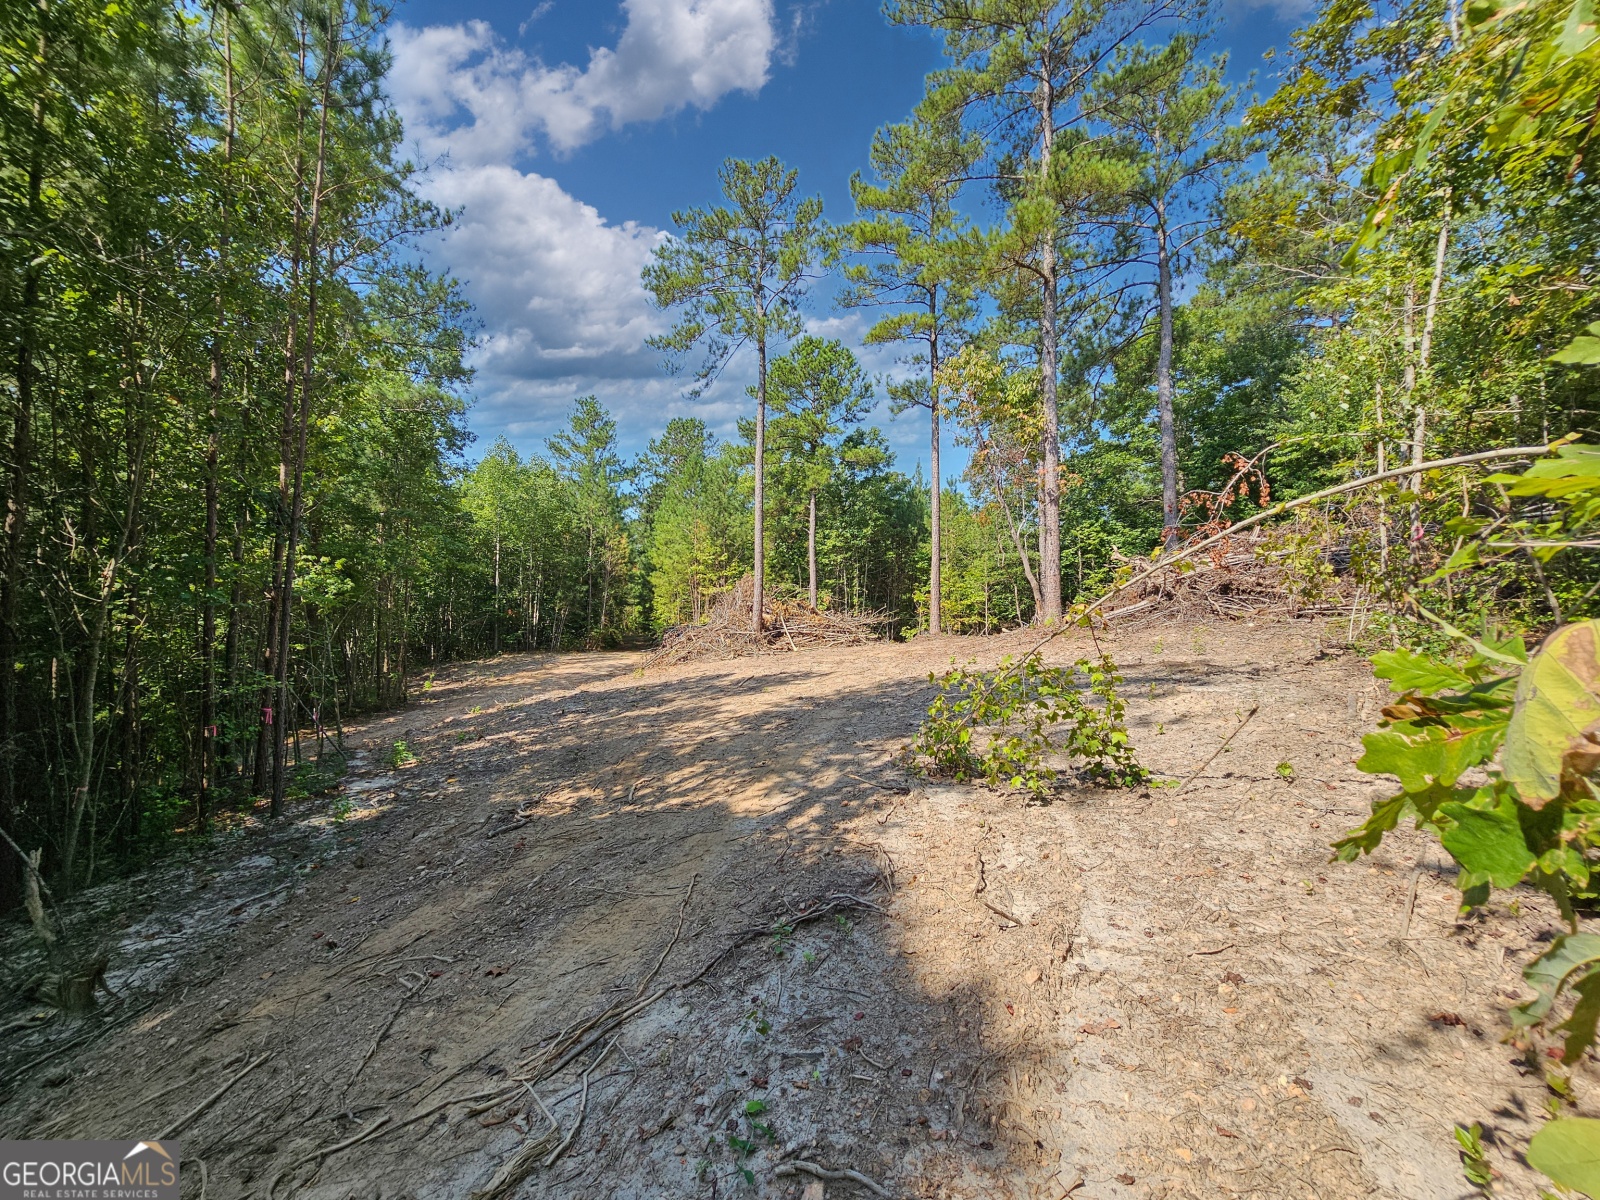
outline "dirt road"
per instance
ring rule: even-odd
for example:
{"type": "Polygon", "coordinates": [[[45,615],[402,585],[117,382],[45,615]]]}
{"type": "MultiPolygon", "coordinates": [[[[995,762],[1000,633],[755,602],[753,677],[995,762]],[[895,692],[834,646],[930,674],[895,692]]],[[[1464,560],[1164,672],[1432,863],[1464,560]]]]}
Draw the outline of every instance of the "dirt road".
{"type": "MultiPolygon", "coordinates": [[[[605,654],[507,658],[445,671],[404,710],[355,728],[344,787],[274,825],[254,819],[202,849],[76,901],[74,928],[108,939],[113,1000],[85,1021],[1,1013],[0,1122],[8,1136],[180,1137],[188,1195],[219,1197],[713,1197],[817,1195],[818,1179],[793,1163],[856,1173],[892,1197],[1388,1197],[1404,1200],[1466,1196],[1452,1125],[1482,1121],[1504,1197],[1538,1195],[1515,1154],[1541,1119],[1548,1092],[1499,1041],[1522,966],[1555,923],[1537,896],[1458,924],[1452,879],[1436,846],[1406,832],[1359,866],[1328,865],[1327,843],[1362,816],[1376,784],[1350,766],[1383,695],[1359,657],[1321,649],[1319,630],[1300,625],[1151,628],[1108,643],[1124,670],[1132,736],[1146,765],[1170,779],[1188,776],[1258,703],[1261,711],[1181,795],[1168,788],[1065,791],[1054,805],[910,779],[891,762],[927,707],[929,669],[1017,650],[1028,638],[934,640],[640,672],[640,655],[605,654]]],[[[36,957],[21,926],[6,931],[3,996],[36,957]]],[[[871,1195],[863,1181],[821,1180],[827,1196],[871,1195]]],[[[1062,639],[1053,661],[1084,653],[1062,639]]]]}

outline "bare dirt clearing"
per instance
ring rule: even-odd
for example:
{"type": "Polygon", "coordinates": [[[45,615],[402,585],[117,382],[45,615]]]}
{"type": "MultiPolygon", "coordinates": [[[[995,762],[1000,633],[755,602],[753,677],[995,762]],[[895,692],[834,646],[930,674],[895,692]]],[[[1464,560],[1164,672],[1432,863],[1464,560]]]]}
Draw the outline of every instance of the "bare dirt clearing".
{"type": "MultiPolygon", "coordinates": [[[[1443,854],[1417,835],[1393,835],[1375,860],[1329,866],[1327,842],[1361,818],[1377,785],[1350,766],[1384,693],[1357,655],[1321,651],[1319,630],[1300,624],[1153,627],[1100,640],[1124,668],[1131,732],[1144,764],[1170,778],[1186,778],[1259,702],[1261,712],[1185,791],[1078,789],[1043,808],[979,789],[910,780],[890,763],[927,708],[929,670],[1026,648],[1032,637],[933,640],[706,663],[638,675],[634,653],[506,658],[447,671],[406,710],[354,729],[342,794],[75,901],[79,925],[110,930],[112,1001],[93,1017],[19,1024],[4,1035],[0,1119],[8,1136],[144,1136],[180,1125],[188,1194],[228,1197],[664,1197],[819,1194],[800,1162],[859,1174],[897,1197],[1454,1197],[1466,1195],[1450,1127],[1482,1120],[1506,1197],[1538,1194],[1514,1153],[1536,1127],[1547,1091],[1499,1041],[1521,966],[1555,922],[1534,893],[1462,926],[1443,854]],[[419,761],[389,766],[398,739],[419,761]]],[[[7,932],[4,988],[32,971],[36,955],[20,927],[7,932]]],[[[1069,662],[1089,646],[1061,638],[1046,657],[1069,662]]],[[[861,1181],[825,1181],[827,1195],[870,1195],[861,1181]]]]}

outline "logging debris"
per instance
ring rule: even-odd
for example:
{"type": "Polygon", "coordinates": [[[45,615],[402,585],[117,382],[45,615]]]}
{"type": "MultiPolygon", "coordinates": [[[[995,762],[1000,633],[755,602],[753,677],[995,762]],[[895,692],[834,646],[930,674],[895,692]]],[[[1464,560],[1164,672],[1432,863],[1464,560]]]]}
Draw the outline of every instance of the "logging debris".
{"type": "Polygon", "coordinates": [[[778,588],[769,589],[764,598],[763,627],[759,632],[749,627],[753,598],[753,577],[747,576],[718,598],[702,622],[670,627],[644,665],[646,670],[686,663],[823,647],[858,645],[880,640],[882,629],[891,619],[883,613],[858,613],[812,608],[807,602],[778,588]]]}

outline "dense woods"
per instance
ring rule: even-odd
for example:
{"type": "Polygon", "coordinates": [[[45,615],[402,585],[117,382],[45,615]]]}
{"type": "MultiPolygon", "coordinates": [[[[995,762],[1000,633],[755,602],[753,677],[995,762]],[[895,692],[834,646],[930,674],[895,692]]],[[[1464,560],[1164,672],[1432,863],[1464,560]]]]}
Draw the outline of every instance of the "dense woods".
{"type": "MultiPolygon", "coordinates": [[[[403,703],[409,682],[442,660],[516,650],[610,646],[694,620],[745,574],[821,605],[883,611],[894,634],[984,631],[1058,617],[1118,567],[1261,500],[1234,478],[1245,460],[1279,499],[1392,465],[1591,430],[1594,373],[1568,344],[1598,312],[1594,25],[1563,3],[1325,5],[1296,36],[1265,99],[1236,86],[1198,2],[892,0],[885,16],[941,38],[947,59],[915,111],[862,147],[852,213],[830,213],[778,159],[725,164],[720,205],[682,212],[642,281],[665,315],[657,347],[702,390],[749,363],[749,418],[734,431],[676,418],[631,460],[604,405],[584,397],[539,454],[468,445],[472,317],[454,281],[423,269],[418,242],[453,219],[419,199],[386,87],[385,11],[354,0],[255,0],[209,7],[43,0],[3,8],[0,108],[0,262],[5,528],[0,563],[0,827],[66,891],[92,882],[151,842],[261,796],[273,811],[327,777],[319,759],[350,712],[403,703]],[[875,379],[846,344],[807,333],[806,314],[860,310],[868,344],[898,347],[900,367],[875,379]],[[879,403],[926,424],[931,474],[899,470],[870,415],[879,403]],[[940,447],[966,450],[964,475],[941,475],[940,447]]],[[[1495,595],[1533,620],[1592,608],[1592,569],[1528,554],[1502,564],[1495,595]]],[[[1421,579],[1455,499],[1418,492],[1378,526],[1384,570],[1421,579]]],[[[0,902],[20,895],[22,859],[0,854],[0,902]]]]}

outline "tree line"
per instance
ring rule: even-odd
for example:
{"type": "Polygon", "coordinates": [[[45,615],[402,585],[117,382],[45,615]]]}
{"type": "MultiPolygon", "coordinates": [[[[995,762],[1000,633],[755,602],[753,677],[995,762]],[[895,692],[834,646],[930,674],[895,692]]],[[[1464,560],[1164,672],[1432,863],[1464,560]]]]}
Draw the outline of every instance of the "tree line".
{"type": "MultiPolygon", "coordinates": [[[[1120,560],[1168,545],[1250,501],[1232,484],[1243,454],[1282,497],[1403,462],[1589,430],[1593,384],[1564,346],[1595,313],[1594,96],[1582,88],[1595,25],[1570,3],[1320,5],[1276,62],[1281,81],[1265,100],[1234,81],[1200,0],[889,0],[886,18],[940,37],[946,59],[913,112],[875,135],[837,221],[777,158],[725,163],[720,204],[678,212],[642,283],[669,318],[655,346],[697,393],[751,364],[750,416],[722,437],[695,418],[675,419],[629,462],[610,414],[590,397],[535,456],[499,442],[468,466],[471,316],[454,280],[423,269],[414,246],[452,220],[419,199],[385,84],[385,11],[358,0],[244,0],[212,6],[44,0],[0,9],[0,44],[12,85],[0,91],[0,394],[5,506],[0,572],[0,828],[64,889],[87,885],[157,840],[259,797],[271,812],[327,779],[318,755],[349,713],[403,702],[410,680],[436,662],[499,651],[609,645],[698,618],[741,576],[786,588],[816,604],[883,610],[897,632],[966,632],[1061,618],[1074,597],[1102,588],[1120,560]],[[867,317],[865,343],[899,350],[899,367],[874,379],[845,344],[809,333],[804,315],[832,303],[867,317]],[[880,400],[926,424],[929,474],[900,472],[869,415],[880,400]],[[967,452],[960,479],[943,475],[940,452],[953,441],[967,452]]],[[[1585,569],[1522,555],[1516,601],[1575,614],[1594,599],[1585,569]]],[[[1438,536],[1441,499],[1418,492],[1382,524],[1386,567],[1420,576],[1419,540],[1438,536]]],[[[0,904],[20,894],[21,857],[0,853],[0,904]]]]}

